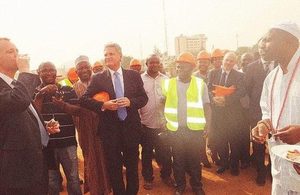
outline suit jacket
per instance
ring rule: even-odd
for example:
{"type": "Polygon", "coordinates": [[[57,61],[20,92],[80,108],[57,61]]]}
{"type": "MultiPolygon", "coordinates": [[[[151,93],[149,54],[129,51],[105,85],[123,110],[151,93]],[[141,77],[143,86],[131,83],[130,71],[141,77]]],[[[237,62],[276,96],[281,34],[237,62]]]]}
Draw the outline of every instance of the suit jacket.
{"type": "Polygon", "coordinates": [[[234,93],[230,95],[225,97],[225,107],[216,106],[213,102],[212,97],[215,95],[211,92],[214,90],[214,85],[219,85],[221,78],[222,72],[222,68],[217,70],[213,70],[209,72],[208,79],[208,86],[210,98],[211,98],[213,114],[213,119],[216,123],[220,124],[219,127],[225,126],[231,129],[243,128],[244,119],[243,110],[240,101],[240,99],[246,95],[244,80],[244,74],[233,69],[232,69],[227,77],[226,84],[225,82],[225,87],[235,86],[236,89],[234,93]]]}
{"type": "MultiPolygon", "coordinates": [[[[103,103],[91,98],[97,93],[103,91],[108,92],[110,99],[115,99],[116,97],[111,77],[109,70],[107,70],[102,73],[99,73],[93,76],[90,84],[87,89],[86,93],[81,97],[80,101],[82,106],[96,112],[100,115],[100,120],[99,124],[98,131],[104,142],[111,142],[111,133],[119,130],[119,121],[117,111],[112,111],[108,110],[102,111],[101,110],[103,103]]],[[[145,91],[143,87],[143,82],[139,73],[135,71],[122,69],[123,73],[124,91],[124,97],[127,97],[130,101],[130,106],[126,108],[127,110],[127,117],[124,122],[127,131],[124,136],[125,144],[137,144],[139,141],[141,125],[138,110],[147,104],[148,98],[145,91]]]]}
{"type": "Polygon", "coordinates": [[[39,76],[27,73],[20,73],[18,80],[12,89],[4,80],[0,78],[0,187],[20,188],[24,188],[32,186],[38,183],[42,180],[43,164],[43,159],[41,137],[38,122],[30,110],[29,106],[32,100],[34,88],[40,83],[39,76]]]}
{"type": "Polygon", "coordinates": [[[251,124],[254,124],[258,122],[262,118],[262,114],[260,106],[260,99],[262,91],[264,81],[267,75],[267,74],[264,69],[263,65],[260,59],[248,65],[247,71],[245,73],[245,78],[246,90],[250,100],[249,109],[250,120],[251,124]]]}

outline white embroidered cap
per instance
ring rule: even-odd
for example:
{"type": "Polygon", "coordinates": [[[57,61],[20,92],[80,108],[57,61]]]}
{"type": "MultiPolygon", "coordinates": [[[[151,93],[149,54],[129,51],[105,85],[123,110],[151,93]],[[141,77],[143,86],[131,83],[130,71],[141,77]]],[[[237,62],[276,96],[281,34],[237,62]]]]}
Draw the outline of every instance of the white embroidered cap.
{"type": "Polygon", "coordinates": [[[280,29],[289,33],[296,37],[299,41],[300,39],[300,31],[299,26],[295,23],[291,21],[286,21],[281,23],[280,23],[271,27],[271,29],[280,29]]]}
{"type": "Polygon", "coordinates": [[[79,63],[84,62],[88,62],[86,63],[91,64],[89,62],[89,58],[88,57],[84,55],[80,55],[75,61],[75,65],[76,67],[79,63]]]}

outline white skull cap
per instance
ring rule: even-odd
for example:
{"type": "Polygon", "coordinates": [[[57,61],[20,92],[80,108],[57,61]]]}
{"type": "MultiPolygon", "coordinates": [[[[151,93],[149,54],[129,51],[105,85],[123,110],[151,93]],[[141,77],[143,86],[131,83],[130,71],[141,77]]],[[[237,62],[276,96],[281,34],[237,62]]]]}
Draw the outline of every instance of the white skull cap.
{"type": "Polygon", "coordinates": [[[296,37],[299,41],[300,39],[300,33],[299,26],[295,23],[291,21],[285,21],[283,22],[282,22],[271,27],[271,29],[280,29],[289,33],[296,37]]]}

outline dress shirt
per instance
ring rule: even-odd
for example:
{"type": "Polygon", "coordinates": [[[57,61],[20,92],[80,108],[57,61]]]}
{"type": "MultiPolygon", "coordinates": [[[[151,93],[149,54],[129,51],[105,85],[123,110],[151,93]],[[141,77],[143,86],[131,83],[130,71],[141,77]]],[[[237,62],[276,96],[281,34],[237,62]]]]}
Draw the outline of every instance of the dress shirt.
{"type": "Polygon", "coordinates": [[[227,80],[229,73],[230,75],[231,70],[229,70],[229,71],[224,69],[223,67],[222,69],[222,72],[221,75],[219,84],[221,82],[222,76],[224,72],[226,72],[226,76],[224,86],[226,85],[227,80]]]}
{"type": "Polygon", "coordinates": [[[141,123],[148,127],[149,128],[155,128],[153,129],[161,128],[164,126],[165,122],[163,108],[164,110],[164,96],[162,95],[162,91],[161,86],[162,80],[169,78],[161,73],[155,78],[152,77],[146,72],[141,75],[141,77],[144,83],[144,88],[148,97],[148,101],[146,105],[142,108],[140,109],[141,123]]]}

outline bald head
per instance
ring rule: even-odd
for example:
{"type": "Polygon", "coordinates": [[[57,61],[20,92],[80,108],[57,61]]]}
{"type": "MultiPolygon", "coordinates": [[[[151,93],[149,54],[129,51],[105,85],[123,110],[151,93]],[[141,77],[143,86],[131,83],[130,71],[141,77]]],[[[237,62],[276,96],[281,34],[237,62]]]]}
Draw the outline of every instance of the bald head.
{"type": "Polygon", "coordinates": [[[237,57],[235,53],[233,52],[227,52],[225,56],[224,55],[223,63],[223,67],[226,71],[230,71],[234,66],[235,64],[236,66],[237,61],[237,57]]]}
{"type": "Polygon", "coordinates": [[[18,69],[18,51],[15,45],[7,38],[0,38],[0,72],[12,78],[14,77],[14,75],[18,69]]]}

